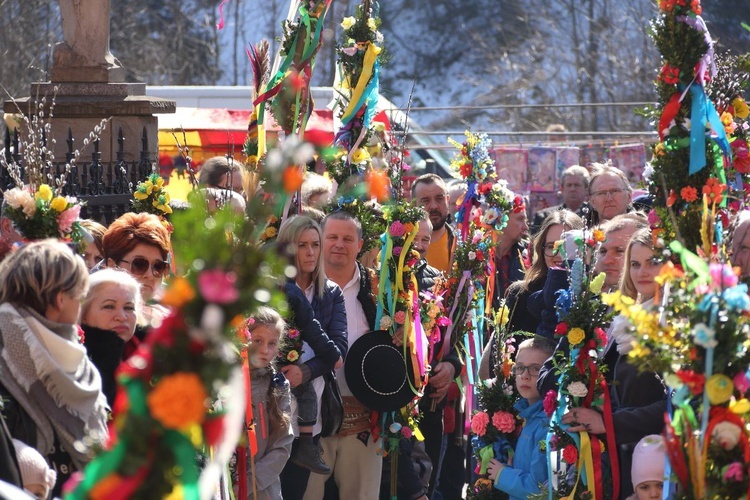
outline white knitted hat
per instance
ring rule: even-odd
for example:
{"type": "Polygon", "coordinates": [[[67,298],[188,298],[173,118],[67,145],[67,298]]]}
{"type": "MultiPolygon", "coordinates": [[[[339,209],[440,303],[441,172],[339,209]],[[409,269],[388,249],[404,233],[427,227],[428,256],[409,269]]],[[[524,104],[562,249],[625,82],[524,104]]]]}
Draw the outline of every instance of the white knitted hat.
{"type": "Polygon", "coordinates": [[[666,448],[662,436],[658,435],[649,435],[639,441],[633,453],[631,476],[634,489],[640,484],[647,481],[663,481],[666,455],[666,448]]]}
{"type": "Polygon", "coordinates": [[[46,486],[48,492],[54,487],[56,480],[56,472],[49,468],[43,456],[35,449],[14,438],[13,442],[24,488],[30,485],[36,484],[46,486]]]}

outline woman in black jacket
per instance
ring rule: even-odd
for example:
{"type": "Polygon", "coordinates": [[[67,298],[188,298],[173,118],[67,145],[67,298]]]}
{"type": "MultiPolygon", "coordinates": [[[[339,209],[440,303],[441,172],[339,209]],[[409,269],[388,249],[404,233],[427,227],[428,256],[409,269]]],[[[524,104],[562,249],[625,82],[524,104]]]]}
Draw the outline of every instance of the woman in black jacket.
{"type": "Polygon", "coordinates": [[[102,379],[102,390],[110,407],[114,404],[116,392],[115,372],[125,357],[125,345],[134,335],[141,300],[139,283],[128,272],[112,269],[104,269],[91,275],[89,291],[82,305],[79,323],[84,332],[84,342],[89,357],[99,371],[102,379]]]}

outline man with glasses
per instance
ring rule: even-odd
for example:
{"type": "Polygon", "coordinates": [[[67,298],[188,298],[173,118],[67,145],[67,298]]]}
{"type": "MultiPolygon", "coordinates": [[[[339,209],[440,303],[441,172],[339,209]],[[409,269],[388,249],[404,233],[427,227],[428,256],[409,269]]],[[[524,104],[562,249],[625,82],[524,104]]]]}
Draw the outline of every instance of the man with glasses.
{"type": "Polygon", "coordinates": [[[618,215],[632,211],[631,199],[633,191],[624,173],[620,170],[614,167],[609,162],[604,164],[592,163],[593,174],[589,185],[589,200],[594,212],[593,222],[597,224],[611,219],[618,215]]]}

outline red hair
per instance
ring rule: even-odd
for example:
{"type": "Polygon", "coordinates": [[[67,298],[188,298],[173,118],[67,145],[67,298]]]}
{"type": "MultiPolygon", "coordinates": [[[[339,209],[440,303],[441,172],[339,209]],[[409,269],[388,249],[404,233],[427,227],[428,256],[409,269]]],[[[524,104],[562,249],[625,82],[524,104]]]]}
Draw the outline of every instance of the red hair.
{"type": "Polygon", "coordinates": [[[117,219],[109,226],[102,239],[103,254],[105,259],[111,259],[118,262],[139,244],[145,244],[157,247],[165,260],[171,248],[169,233],[156,215],[147,213],[136,213],[128,212],[117,219]]]}

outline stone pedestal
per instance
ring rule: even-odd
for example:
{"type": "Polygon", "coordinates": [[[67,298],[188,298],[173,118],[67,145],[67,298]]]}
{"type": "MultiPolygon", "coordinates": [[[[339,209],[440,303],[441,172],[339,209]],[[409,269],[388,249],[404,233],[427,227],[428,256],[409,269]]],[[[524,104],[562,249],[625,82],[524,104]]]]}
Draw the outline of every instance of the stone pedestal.
{"type": "Polygon", "coordinates": [[[82,161],[87,161],[93,149],[91,145],[83,149],[83,141],[103,119],[107,119],[106,129],[100,134],[100,149],[102,162],[115,161],[118,148],[118,135],[121,128],[124,136],[124,160],[129,161],[139,160],[142,149],[143,130],[145,126],[149,158],[156,161],[158,151],[158,127],[156,113],[174,113],[176,108],[175,101],[145,95],[145,84],[121,83],[78,83],[74,82],[56,83],[32,83],[30,97],[5,102],[3,110],[11,114],[20,111],[29,117],[39,111],[42,97],[46,96],[45,117],[50,111],[50,103],[54,100],[52,127],[52,134],[55,140],[54,151],[56,161],[63,161],[68,150],[67,139],[68,129],[72,130],[74,141],[73,149],[81,150],[82,161]]]}

